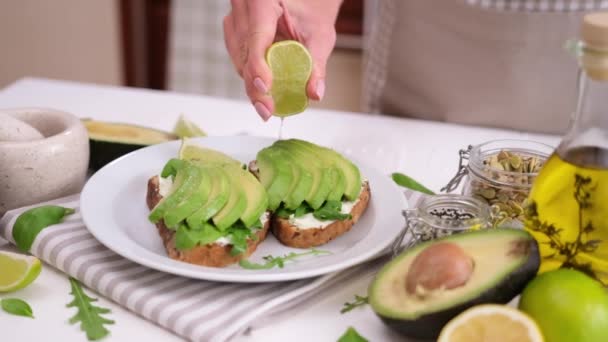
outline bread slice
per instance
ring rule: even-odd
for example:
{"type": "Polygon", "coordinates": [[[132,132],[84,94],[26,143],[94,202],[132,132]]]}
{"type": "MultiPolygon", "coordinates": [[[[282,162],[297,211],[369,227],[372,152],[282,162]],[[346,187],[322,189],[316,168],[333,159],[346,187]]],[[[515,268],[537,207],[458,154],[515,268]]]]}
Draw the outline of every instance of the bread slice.
{"type": "Polygon", "coordinates": [[[350,230],[352,226],[356,223],[367,208],[371,195],[369,184],[367,181],[363,184],[362,190],[359,196],[359,200],[352,209],[350,213],[352,217],[351,219],[336,221],[325,227],[321,228],[315,228],[301,229],[290,223],[289,220],[274,216],[271,221],[272,232],[279,241],[285,245],[298,248],[308,248],[322,245],[328,242],[350,230]]]}
{"type": "MultiPolygon", "coordinates": [[[[167,228],[162,220],[155,225],[161,237],[167,253],[170,258],[194,264],[213,267],[223,267],[237,262],[248,257],[255,251],[257,247],[266,237],[270,224],[270,220],[267,221],[261,229],[256,232],[257,239],[249,239],[247,242],[247,248],[245,252],[239,255],[235,256],[230,255],[232,245],[209,244],[201,246],[197,246],[188,250],[182,251],[175,249],[175,232],[167,228]]],[[[154,176],[148,180],[146,202],[148,207],[151,211],[163,198],[160,194],[159,183],[159,176],[154,176]]]]}

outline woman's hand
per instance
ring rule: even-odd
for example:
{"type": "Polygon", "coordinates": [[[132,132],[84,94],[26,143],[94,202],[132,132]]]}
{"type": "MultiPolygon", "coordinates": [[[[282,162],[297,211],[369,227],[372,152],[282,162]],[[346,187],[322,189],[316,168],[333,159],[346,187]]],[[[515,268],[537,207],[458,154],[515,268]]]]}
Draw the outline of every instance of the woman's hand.
{"type": "Polygon", "coordinates": [[[336,35],[334,25],[342,0],[231,0],[232,10],[224,19],[224,34],[226,46],[239,75],[244,79],[246,92],[257,112],[266,122],[275,110],[269,91],[272,86],[272,74],[265,60],[265,53],[272,43],[276,41],[291,39],[299,41],[307,47],[313,59],[313,70],[306,89],[308,97],[314,100],[322,100],[325,90],[325,70],[327,61],[335,43],[336,35]]]}

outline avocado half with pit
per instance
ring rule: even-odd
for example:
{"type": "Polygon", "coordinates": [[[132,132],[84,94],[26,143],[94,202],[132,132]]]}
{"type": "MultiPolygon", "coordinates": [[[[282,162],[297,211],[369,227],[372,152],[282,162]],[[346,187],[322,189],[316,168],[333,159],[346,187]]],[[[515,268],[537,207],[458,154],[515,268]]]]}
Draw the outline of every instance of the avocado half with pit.
{"type": "Polygon", "coordinates": [[[376,276],[369,289],[369,302],[375,313],[391,328],[409,337],[427,339],[437,338],[444,325],[455,316],[470,307],[485,303],[506,304],[518,295],[529,281],[534,278],[538,270],[540,261],[537,242],[527,231],[515,229],[488,229],[457,234],[418,245],[406,251],[385,265],[376,276]]]}
{"type": "Polygon", "coordinates": [[[146,127],[135,125],[120,123],[103,122],[88,119],[81,120],[88,131],[90,147],[90,157],[89,168],[95,171],[121,156],[131,152],[140,148],[177,139],[177,136],[167,132],[146,127]]]}

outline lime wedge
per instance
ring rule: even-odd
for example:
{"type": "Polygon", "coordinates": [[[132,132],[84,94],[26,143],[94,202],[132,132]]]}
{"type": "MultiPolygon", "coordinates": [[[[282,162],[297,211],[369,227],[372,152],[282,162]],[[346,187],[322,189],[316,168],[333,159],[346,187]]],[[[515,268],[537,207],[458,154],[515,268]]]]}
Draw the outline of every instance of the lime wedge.
{"type": "Polygon", "coordinates": [[[4,251],[0,251],[0,279],[0,292],[11,292],[25,287],[34,281],[40,273],[41,269],[41,261],[35,257],[14,253],[4,251]]]}
{"type": "Polygon", "coordinates": [[[308,104],[308,98],[306,92],[306,86],[312,70],[312,59],[307,49],[301,43],[291,40],[276,42],[266,51],[266,61],[272,72],[273,80],[270,92],[275,104],[274,116],[283,117],[300,113],[306,109],[308,104]]]}
{"type": "Polygon", "coordinates": [[[186,119],[184,115],[180,115],[180,116],[174,128],[173,133],[180,138],[195,137],[203,137],[207,135],[202,129],[192,122],[186,119]]]}

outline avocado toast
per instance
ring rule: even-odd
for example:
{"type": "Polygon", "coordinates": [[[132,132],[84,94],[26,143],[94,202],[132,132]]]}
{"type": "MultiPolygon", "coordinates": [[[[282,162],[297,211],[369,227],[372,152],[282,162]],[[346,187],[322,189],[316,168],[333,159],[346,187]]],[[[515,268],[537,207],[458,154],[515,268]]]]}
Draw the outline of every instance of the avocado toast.
{"type": "Polygon", "coordinates": [[[278,141],[258,153],[255,161],[250,163],[250,171],[256,175],[268,193],[269,210],[274,213],[271,220],[272,232],[281,243],[290,247],[307,248],[322,245],[350,230],[367,208],[371,195],[369,184],[363,180],[358,167],[335,151],[299,139],[290,139],[278,141]]]}
{"type": "Polygon", "coordinates": [[[159,176],[153,176],[148,182],[146,202],[150,211],[149,220],[155,223],[169,257],[194,264],[216,267],[223,267],[248,257],[266,237],[269,226],[269,219],[267,211],[268,198],[265,190],[254,176],[246,170],[240,162],[218,151],[197,147],[184,143],[180,152],[180,159],[172,159],[167,163],[159,176]],[[189,152],[183,152],[189,148],[189,152]]]}

